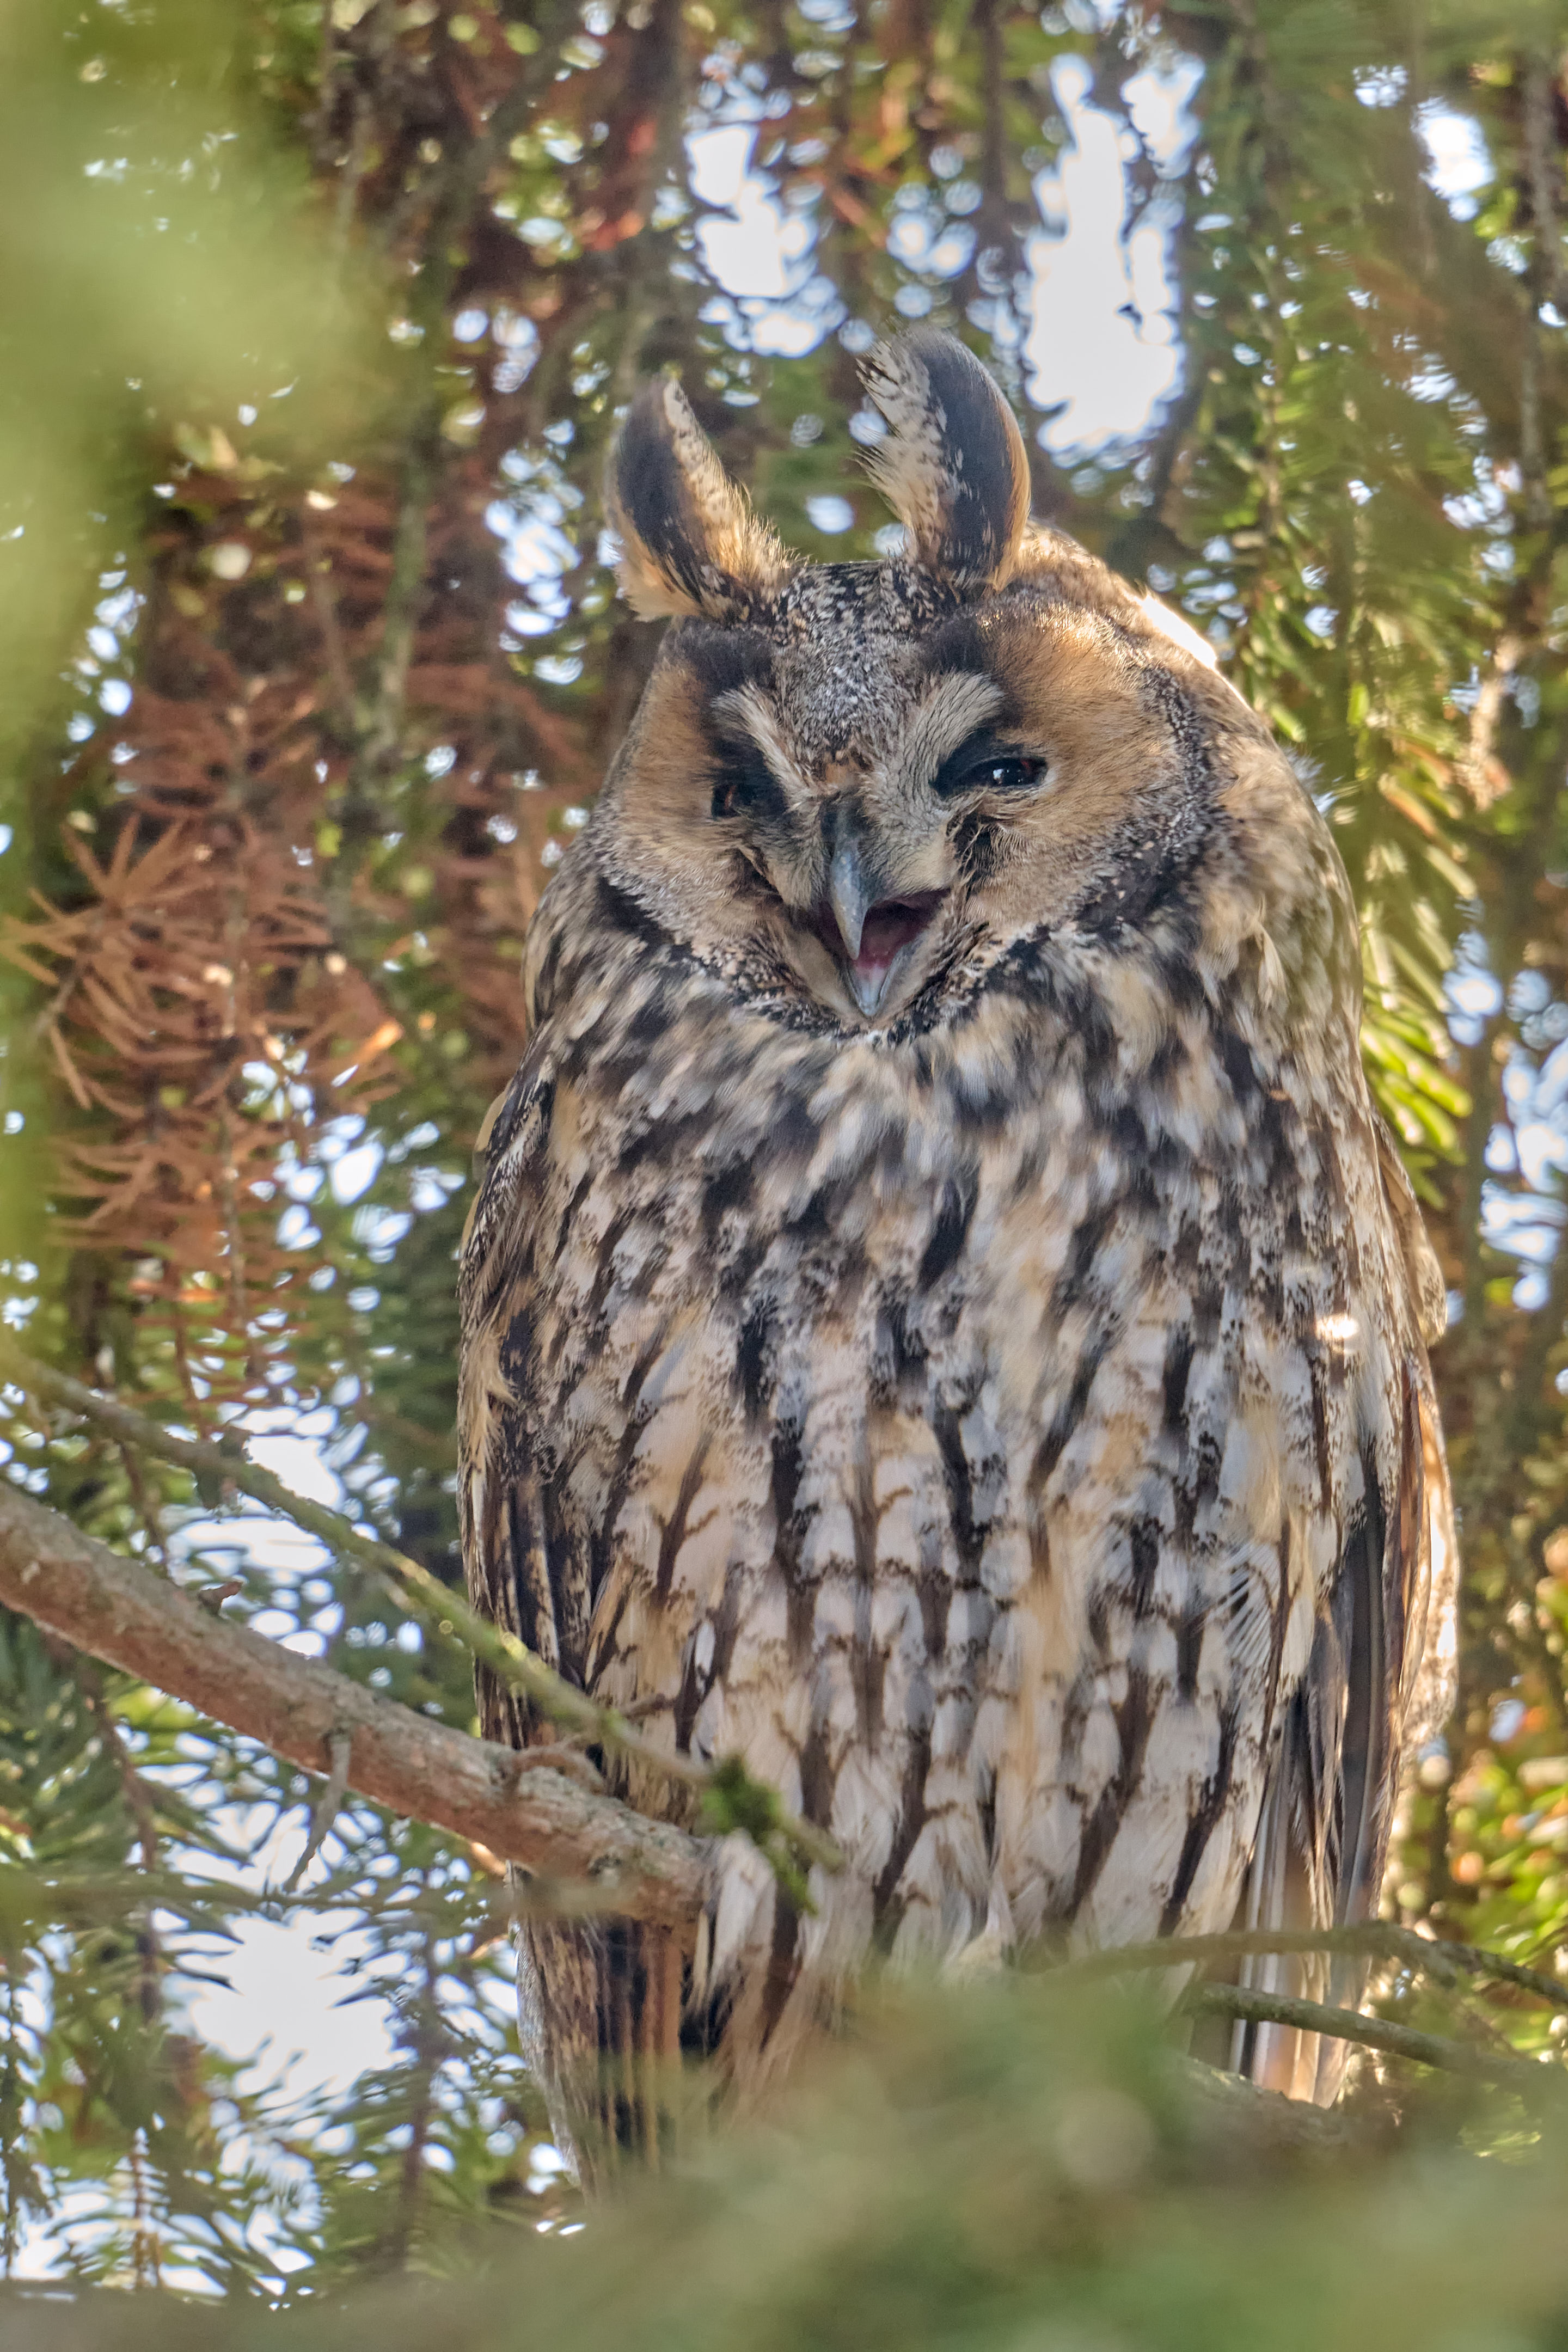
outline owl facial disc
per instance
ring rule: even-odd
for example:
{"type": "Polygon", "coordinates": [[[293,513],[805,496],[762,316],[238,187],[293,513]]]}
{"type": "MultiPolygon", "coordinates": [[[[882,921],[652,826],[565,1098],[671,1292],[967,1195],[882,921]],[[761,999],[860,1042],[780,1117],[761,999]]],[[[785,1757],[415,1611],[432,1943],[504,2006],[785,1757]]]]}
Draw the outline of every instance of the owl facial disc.
{"type": "Polygon", "coordinates": [[[921,328],[868,354],[864,391],[883,423],[871,469],[904,526],[902,544],[876,562],[811,562],[787,551],[725,468],[677,384],[661,378],[634,402],[610,460],[605,494],[624,589],[640,614],[671,620],[631,730],[608,775],[583,849],[671,940],[734,986],[800,1016],[886,1037],[969,986],[1026,936],[1081,929],[1129,936],[1187,869],[1205,838],[1225,770],[1207,747],[1248,716],[1197,639],[1057,532],[1028,521],[1028,455],[1005,398],[973,354],[951,337],[921,328]]]}

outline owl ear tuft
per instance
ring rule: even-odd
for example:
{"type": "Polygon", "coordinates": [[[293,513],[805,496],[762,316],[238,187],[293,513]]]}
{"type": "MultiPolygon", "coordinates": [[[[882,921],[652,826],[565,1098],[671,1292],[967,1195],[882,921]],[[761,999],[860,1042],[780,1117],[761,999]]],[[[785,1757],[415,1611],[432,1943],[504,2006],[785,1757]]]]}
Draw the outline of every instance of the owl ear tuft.
{"type": "Polygon", "coordinates": [[[1002,585],[1011,574],[1029,518],[1030,485],[1026,453],[1017,424],[1000,389],[980,362],[957,339],[933,329],[921,329],[876,346],[861,371],[867,394],[890,429],[889,437],[868,459],[872,477],[909,533],[913,562],[968,596],[1002,585]]]}
{"type": "Polygon", "coordinates": [[[673,377],[646,386],[632,406],[610,457],[605,490],[607,519],[621,545],[617,573],[623,593],[643,617],[700,616],[721,624],[744,619],[778,594],[795,566],[770,527],[756,517],[743,490],[731,478],[673,377]]]}

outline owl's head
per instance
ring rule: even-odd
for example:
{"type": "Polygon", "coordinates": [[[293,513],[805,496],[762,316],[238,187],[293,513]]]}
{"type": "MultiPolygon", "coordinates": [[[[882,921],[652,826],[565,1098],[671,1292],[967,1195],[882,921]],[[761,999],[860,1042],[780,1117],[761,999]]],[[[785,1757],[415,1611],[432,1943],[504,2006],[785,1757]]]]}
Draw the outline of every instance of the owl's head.
{"type": "Polygon", "coordinates": [[[807,564],[786,551],[724,469],[673,380],[649,385],[633,406],[611,460],[607,499],[625,593],[641,614],[672,617],[655,669],[583,849],[659,929],[745,986],[806,999],[846,1025],[886,1026],[960,962],[972,970],[1044,925],[1137,923],[1170,875],[1199,856],[1214,814],[1216,740],[1228,729],[1258,738],[1260,724],[1216,675],[1208,647],[1182,620],[1122,583],[1069,539],[1030,523],[1027,455],[1009,406],[984,368],[953,338],[921,330],[869,354],[865,386],[887,429],[870,467],[903,527],[904,547],[882,563],[807,564]]]}

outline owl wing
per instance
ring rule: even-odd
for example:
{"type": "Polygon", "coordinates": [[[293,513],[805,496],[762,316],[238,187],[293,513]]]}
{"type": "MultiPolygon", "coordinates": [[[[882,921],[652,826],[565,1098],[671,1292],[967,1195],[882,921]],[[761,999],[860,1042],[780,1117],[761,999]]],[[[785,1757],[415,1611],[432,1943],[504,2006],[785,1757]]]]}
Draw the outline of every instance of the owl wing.
{"type": "MultiPolygon", "coordinates": [[[[475,1146],[477,1192],[460,1245],[459,1513],[468,1590],[472,1604],[572,1681],[582,1682],[595,1594],[592,1562],[548,1522],[546,1434],[532,1424],[520,1400],[542,1302],[533,1244],[550,1143],[556,1080],[546,1037],[537,1033],[512,1082],[489,1108],[475,1146]]],[[[520,1923],[519,2013],[524,2060],[546,2095],[556,2145],[578,2179],[596,2178],[624,2147],[652,2151],[660,2127],[665,2069],[679,2053],[687,1948],[671,1929],[614,1917],[580,1926],[524,1917],[520,1923]]],[[[475,1667],[479,1713],[483,1736],[519,1748],[552,1739],[552,1727],[481,1663],[475,1667]]]]}
{"type": "Polygon", "coordinates": [[[1437,1403],[1426,1353],[1442,1338],[1447,1320],[1447,1289],[1395,1140],[1381,1117],[1375,1120],[1381,1176],[1423,1345],[1415,1368],[1424,1502],[1425,1573],[1417,1598],[1423,1612],[1405,1631],[1403,1733],[1407,1748],[1436,1737],[1453,1710],[1457,1690],[1458,1551],[1451,1488],[1437,1403]]]}
{"type": "MultiPolygon", "coordinates": [[[[1455,1675],[1457,1554],[1449,1480],[1426,1348],[1441,1334],[1446,1318],[1445,1286],[1392,1134],[1376,1120],[1380,1175],[1397,1259],[1419,1339],[1400,1366],[1392,1477],[1366,1450],[1362,1506],[1349,1522],[1317,1625],[1308,1671],[1290,1699],[1268,1777],[1238,1924],[1254,1930],[1308,1929],[1356,1924],[1376,1915],[1402,1756],[1439,1729],[1452,1706],[1455,1675]]],[[[1231,2063],[1262,2085],[1327,2105],[1337,2095],[1349,2051],[1345,2042],[1279,2026],[1237,2024],[1231,2063]]],[[[1242,1986],[1354,2008],[1365,1990],[1366,1963],[1316,1955],[1255,1955],[1241,1964],[1242,1986]]]]}

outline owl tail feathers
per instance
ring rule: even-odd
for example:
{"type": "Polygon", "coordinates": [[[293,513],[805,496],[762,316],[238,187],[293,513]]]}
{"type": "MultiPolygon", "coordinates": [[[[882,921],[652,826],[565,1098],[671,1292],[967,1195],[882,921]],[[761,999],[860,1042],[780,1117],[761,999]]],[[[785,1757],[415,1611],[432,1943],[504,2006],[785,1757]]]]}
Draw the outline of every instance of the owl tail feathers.
{"type": "Polygon", "coordinates": [[[673,1929],[614,1919],[578,1926],[525,1922],[520,1938],[519,2012],[523,2059],[545,2095],[554,2143],[570,2170],[584,2188],[596,2188],[626,2165],[656,2169],[679,2134],[691,2093],[682,2086],[680,2031],[684,1986],[690,1964],[685,1940],[673,1929]]]}
{"type": "MultiPolygon", "coordinates": [[[[1265,1798],[1255,1851],[1236,1925],[1249,1931],[1309,1931],[1325,1926],[1303,1856],[1291,1833],[1289,1774],[1277,1767],[1265,1798]]],[[[1262,2087],[1320,2106],[1332,2105],[1342,2087],[1350,2046],[1334,2038],[1283,2025],[1237,2020],[1233,2030],[1229,2061],[1232,2070],[1262,2087]]],[[[1246,1955],[1237,1965],[1235,1981],[1240,1989],[1354,2009],[1363,1995],[1368,1972],[1365,1962],[1319,1953],[1246,1955]]]]}

